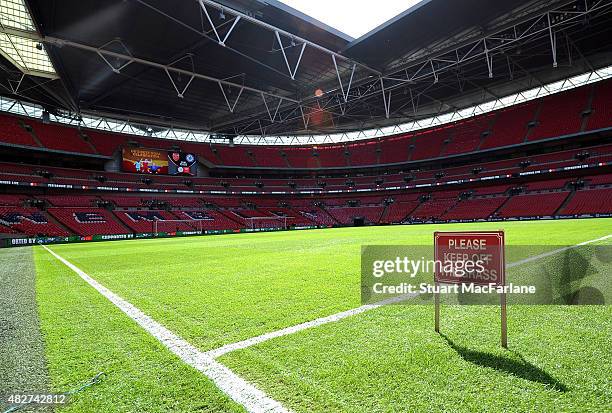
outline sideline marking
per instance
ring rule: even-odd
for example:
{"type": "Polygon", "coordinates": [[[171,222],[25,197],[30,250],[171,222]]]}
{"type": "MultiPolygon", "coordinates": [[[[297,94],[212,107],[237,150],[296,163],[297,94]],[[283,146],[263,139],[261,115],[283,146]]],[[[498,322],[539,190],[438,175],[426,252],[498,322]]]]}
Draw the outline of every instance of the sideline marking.
{"type": "Polygon", "coordinates": [[[316,319],[279,330],[267,333],[241,341],[226,345],[206,352],[206,354],[213,358],[217,358],[223,355],[236,350],[242,349],[279,337],[292,334],[303,330],[338,321],[345,318],[355,315],[386,305],[402,301],[409,298],[415,297],[419,293],[411,293],[389,298],[373,304],[366,304],[359,307],[316,319]]]}
{"type": "MultiPolygon", "coordinates": [[[[391,298],[372,304],[363,305],[359,307],[306,322],[279,330],[267,333],[241,341],[225,345],[205,353],[211,357],[217,358],[228,353],[256,345],[274,338],[296,333],[300,331],[333,322],[383,306],[394,302],[398,302],[419,294],[415,293],[391,298]]],[[[564,247],[511,263],[507,264],[505,268],[511,268],[533,261],[575,248],[611,238],[612,234],[598,238],[582,242],[575,245],[564,247]]]]}
{"type": "MultiPolygon", "coordinates": [[[[303,330],[334,322],[355,315],[418,295],[418,293],[404,295],[387,299],[374,304],[368,304],[341,312],[261,335],[204,352],[200,351],[162,326],[94,280],[85,273],[43,245],[40,245],[75,272],[144,328],[186,362],[202,372],[213,380],[215,384],[233,399],[244,406],[250,411],[257,412],[288,412],[277,402],[269,398],[262,392],[213,359],[233,351],[250,347],[277,337],[293,334],[303,330]],[[247,405],[235,398],[230,392],[241,391],[239,385],[233,387],[228,385],[228,391],[218,382],[232,382],[232,380],[240,381],[258,396],[265,400],[273,407],[266,410],[250,410],[247,405]],[[142,320],[148,320],[170,336],[185,349],[185,359],[172,347],[138,320],[111,299],[111,296],[130,307],[141,316],[142,320]],[[214,374],[214,371],[226,371],[229,377],[220,377],[214,374]],[[206,366],[216,366],[211,368],[206,366]]],[[[574,245],[561,248],[511,263],[507,264],[507,269],[575,248],[611,238],[612,234],[582,242],[574,245]]],[[[244,395],[242,399],[252,400],[254,398],[244,395]]]]}
{"type": "Polygon", "coordinates": [[[595,239],[582,242],[574,245],[561,248],[544,253],[531,257],[508,264],[505,268],[510,268],[521,265],[526,263],[557,254],[558,253],[562,252],[582,246],[601,241],[611,238],[612,234],[610,234],[605,236],[595,239]]]}
{"type": "Polygon", "coordinates": [[[47,247],[41,244],[44,249],[78,275],[101,294],[182,360],[202,373],[214,382],[216,386],[236,402],[243,406],[248,412],[257,413],[290,413],[291,411],[283,407],[279,402],[268,397],[265,393],[234,373],[228,368],[215,360],[208,354],[199,350],[160,324],[133,305],[108,289],[77,267],[47,247]]]}

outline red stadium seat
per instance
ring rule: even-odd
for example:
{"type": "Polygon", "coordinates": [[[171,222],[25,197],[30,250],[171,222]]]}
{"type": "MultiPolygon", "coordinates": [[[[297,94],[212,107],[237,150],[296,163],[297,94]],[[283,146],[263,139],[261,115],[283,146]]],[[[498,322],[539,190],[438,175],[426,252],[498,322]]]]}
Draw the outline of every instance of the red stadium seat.
{"type": "Polygon", "coordinates": [[[567,204],[560,212],[561,215],[601,214],[607,214],[611,213],[612,197],[612,188],[604,188],[600,189],[593,189],[578,191],[575,194],[567,204]]]}
{"type": "Polygon", "coordinates": [[[550,216],[554,214],[568,196],[570,192],[554,192],[543,194],[526,194],[511,197],[499,211],[499,217],[531,217],[550,216]]]}
{"type": "Polygon", "coordinates": [[[0,115],[0,142],[17,145],[37,147],[41,146],[34,140],[31,134],[22,127],[19,124],[18,118],[10,116],[0,115]]]}

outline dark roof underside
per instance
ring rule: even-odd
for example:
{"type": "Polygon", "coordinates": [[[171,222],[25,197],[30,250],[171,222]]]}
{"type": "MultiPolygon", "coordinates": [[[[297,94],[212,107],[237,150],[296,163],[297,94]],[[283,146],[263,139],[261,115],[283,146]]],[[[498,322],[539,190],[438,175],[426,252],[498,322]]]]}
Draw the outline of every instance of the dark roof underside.
{"type": "MultiPolygon", "coordinates": [[[[547,11],[584,2],[506,0],[502,2],[425,0],[359,39],[355,40],[276,1],[240,0],[217,1],[226,11],[209,5],[207,11],[220,36],[224,37],[234,22],[233,9],[352,59],[337,58],[337,65],[346,92],[353,63],[357,63],[352,82],[348,104],[343,102],[337,74],[330,55],[309,45],[305,48],[293,80],[290,75],[274,31],[242,19],[235,25],[224,47],[220,43],[197,1],[139,0],[26,0],[41,35],[133,57],[203,75],[211,79],[194,78],[180,99],[166,71],[134,61],[115,74],[110,66],[119,67],[126,61],[108,56],[106,61],[93,51],[52,42],[44,44],[61,79],[38,86],[42,81],[32,78],[17,97],[38,102],[52,109],[119,117],[165,126],[170,125],[229,134],[296,134],[355,130],[408,121],[468,106],[611,64],[612,19],[609,0],[597,12],[559,28],[556,33],[558,66],[553,69],[550,36],[544,30],[491,57],[491,77],[485,58],[467,59],[455,68],[442,70],[421,78],[421,74],[433,69],[424,63],[432,56],[443,55],[465,44],[547,11]],[[384,87],[391,91],[391,101],[386,114],[379,77],[374,71],[382,72],[384,87]],[[226,80],[236,85],[222,87],[212,79],[226,80]],[[417,79],[410,82],[398,80],[400,76],[417,79]],[[314,97],[316,88],[324,91],[323,96],[314,97]],[[264,100],[256,90],[269,93],[264,100]],[[240,84],[253,89],[240,92],[240,84]],[[240,94],[233,111],[227,105],[233,105],[240,94]]],[[[301,42],[281,35],[289,66],[294,68],[300,56],[301,42]]],[[[18,79],[19,75],[8,62],[0,60],[2,82],[18,79]]],[[[190,75],[169,73],[179,92],[190,82],[190,75]]]]}

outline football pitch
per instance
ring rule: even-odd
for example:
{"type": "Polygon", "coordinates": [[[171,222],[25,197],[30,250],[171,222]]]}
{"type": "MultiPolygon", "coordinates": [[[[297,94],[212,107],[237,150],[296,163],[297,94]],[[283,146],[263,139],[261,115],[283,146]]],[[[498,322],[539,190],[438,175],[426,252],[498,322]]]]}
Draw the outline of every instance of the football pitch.
{"type": "MultiPolygon", "coordinates": [[[[612,308],[608,305],[511,305],[508,311],[509,350],[499,347],[499,306],[443,306],[442,334],[434,333],[431,305],[387,305],[291,330],[283,330],[360,307],[360,257],[362,245],[432,245],[434,231],[505,230],[507,245],[569,246],[596,239],[601,244],[612,244],[612,219],[569,220],[348,228],[56,245],[48,248],[201,352],[207,354],[290,412],[548,411],[555,412],[612,411],[612,308]],[[247,341],[279,330],[285,333],[247,341]]],[[[20,278],[20,305],[31,307],[27,321],[1,332],[6,351],[0,358],[1,394],[21,390],[61,393],[77,387],[100,372],[106,373],[100,382],[71,397],[70,402],[55,409],[62,412],[240,412],[246,409],[212,378],[190,366],[46,249],[38,246],[0,251],[3,279],[20,278]],[[28,339],[40,341],[38,348],[27,343],[28,339]]],[[[603,288],[610,288],[609,278],[599,282],[603,288]]]]}

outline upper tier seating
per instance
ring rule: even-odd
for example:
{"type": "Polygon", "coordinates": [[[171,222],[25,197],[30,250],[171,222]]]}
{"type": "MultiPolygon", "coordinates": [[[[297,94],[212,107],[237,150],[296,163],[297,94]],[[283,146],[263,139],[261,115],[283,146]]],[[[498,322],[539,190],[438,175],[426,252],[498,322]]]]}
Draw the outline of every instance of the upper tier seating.
{"type": "Polygon", "coordinates": [[[503,109],[497,113],[497,117],[491,130],[489,135],[485,137],[479,149],[489,149],[523,143],[527,134],[528,128],[528,123],[534,118],[537,105],[537,101],[531,101],[518,105],[503,109]]]}
{"type": "Polygon", "coordinates": [[[230,165],[255,166],[255,162],[248,154],[249,148],[240,145],[236,146],[224,145],[212,145],[213,153],[216,149],[216,155],[220,160],[222,164],[226,165],[230,165]]]}
{"type": "Polygon", "coordinates": [[[90,154],[94,154],[95,153],[91,146],[89,146],[79,134],[77,129],[70,127],[48,124],[44,124],[40,122],[28,121],[32,126],[39,140],[46,148],[71,152],[90,154]]]}
{"type": "Polygon", "coordinates": [[[320,166],[318,159],[313,155],[313,148],[297,147],[285,147],[281,149],[286,155],[288,163],[291,167],[296,168],[319,168],[320,166]]]}
{"type": "Polygon", "coordinates": [[[411,160],[421,160],[439,157],[443,149],[444,142],[450,139],[451,127],[447,125],[436,129],[428,130],[418,134],[415,138],[414,143],[415,146],[411,155],[411,160]]]}
{"type": "Polygon", "coordinates": [[[411,134],[402,135],[383,138],[385,143],[380,145],[381,150],[380,159],[380,164],[399,163],[408,161],[411,150],[410,146],[414,144],[411,134]]]}
{"type": "Polygon", "coordinates": [[[221,166],[281,168],[342,168],[348,165],[359,166],[416,161],[536,141],[580,132],[583,127],[588,131],[612,126],[612,80],[607,80],[473,117],[465,120],[428,129],[351,143],[310,146],[288,146],[268,147],[253,145],[236,145],[187,142],[170,139],[161,139],[84,129],[81,133],[74,127],[53,124],[49,125],[30,118],[21,120],[9,115],[0,115],[0,143],[24,145],[40,149],[40,144],[18,123],[23,122],[30,125],[45,148],[88,154],[111,156],[122,147],[134,144],[154,149],[169,150],[178,147],[184,151],[196,153],[203,163],[221,166]],[[591,91],[593,92],[592,113],[586,112],[591,91]],[[532,127],[527,126],[533,121],[532,127]]]}
{"type": "Polygon", "coordinates": [[[102,132],[94,130],[88,130],[84,132],[88,137],[91,144],[95,147],[97,152],[102,155],[108,156],[112,156],[114,152],[123,146],[126,142],[126,137],[123,135],[116,134],[108,132],[102,132]]]}
{"type": "Polygon", "coordinates": [[[534,127],[528,137],[528,141],[532,141],[560,136],[579,132],[581,127],[582,119],[581,115],[586,107],[591,88],[587,87],[582,87],[565,92],[560,94],[548,96],[544,98],[541,111],[539,115],[538,126],[534,127]]]}
{"type": "Polygon", "coordinates": [[[329,147],[325,147],[319,151],[318,147],[315,151],[316,152],[320,167],[346,167],[347,165],[344,146],[333,146],[329,147]]]}
{"type": "Polygon", "coordinates": [[[452,137],[450,142],[443,153],[443,155],[449,155],[476,151],[479,147],[482,139],[483,132],[487,131],[494,115],[490,114],[488,114],[472,119],[458,123],[454,129],[454,134],[452,137]]]}
{"type": "Polygon", "coordinates": [[[363,143],[357,143],[350,145],[349,154],[350,152],[350,159],[351,165],[374,165],[378,163],[378,156],[376,151],[379,145],[377,141],[368,141],[363,143]]]}
{"type": "Polygon", "coordinates": [[[30,133],[20,126],[17,118],[5,115],[0,115],[0,142],[19,145],[28,146],[39,147],[30,133]]]}
{"type": "Polygon", "coordinates": [[[587,129],[591,130],[603,128],[611,126],[612,118],[612,81],[604,81],[596,84],[592,104],[591,113],[587,120],[587,129]]]}
{"type": "Polygon", "coordinates": [[[287,164],[286,160],[281,156],[281,151],[279,148],[265,147],[259,147],[251,149],[253,153],[257,166],[264,167],[277,167],[286,168],[287,164]]]}

